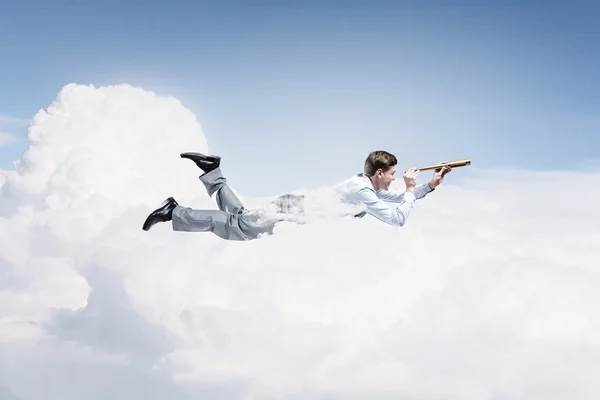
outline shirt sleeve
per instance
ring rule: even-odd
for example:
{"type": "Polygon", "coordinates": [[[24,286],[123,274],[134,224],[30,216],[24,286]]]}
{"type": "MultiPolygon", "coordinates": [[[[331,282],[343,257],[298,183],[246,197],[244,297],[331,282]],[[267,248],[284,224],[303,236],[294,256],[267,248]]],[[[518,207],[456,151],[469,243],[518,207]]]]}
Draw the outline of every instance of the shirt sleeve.
{"type": "Polygon", "coordinates": [[[377,194],[372,190],[367,188],[362,188],[356,195],[356,200],[365,205],[367,213],[384,222],[394,226],[403,226],[405,223],[413,207],[416,198],[414,194],[410,192],[406,192],[402,193],[402,199],[399,206],[395,207],[391,207],[379,198],[377,194]]]}
{"type": "MultiPolygon", "coordinates": [[[[405,191],[396,191],[380,190],[376,192],[376,193],[379,198],[385,201],[395,203],[400,203],[404,201],[405,191]]],[[[416,186],[415,190],[414,195],[416,199],[420,199],[424,197],[435,189],[431,189],[427,183],[425,183],[420,185],[416,186]]],[[[408,192],[409,193],[412,195],[412,193],[408,192]]]]}

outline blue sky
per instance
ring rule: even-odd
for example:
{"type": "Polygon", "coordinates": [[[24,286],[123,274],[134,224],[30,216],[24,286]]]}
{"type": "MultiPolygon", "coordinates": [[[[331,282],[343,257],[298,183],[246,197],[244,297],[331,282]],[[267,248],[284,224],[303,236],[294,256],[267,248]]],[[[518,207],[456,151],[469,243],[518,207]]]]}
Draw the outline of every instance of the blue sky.
{"type": "Polygon", "coordinates": [[[14,2],[0,12],[0,75],[0,131],[19,135],[22,139],[0,148],[0,168],[9,169],[26,147],[27,121],[40,109],[47,107],[66,83],[103,84],[128,83],[178,98],[197,115],[213,152],[223,156],[224,170],[233,186],[249,195],[271,194],[301,187],[333,183],[359,171],[369,150],[384,148],[398,155],[401,169],[450,159],[471,158],[474,166],[456,171],[453,180],[469,177],[479,168],[514,167],[550,170],[597,167],[600,159],[600,86],[600,6],[595,2],[355,1],[261,1],[117,2],[14,2]]]}

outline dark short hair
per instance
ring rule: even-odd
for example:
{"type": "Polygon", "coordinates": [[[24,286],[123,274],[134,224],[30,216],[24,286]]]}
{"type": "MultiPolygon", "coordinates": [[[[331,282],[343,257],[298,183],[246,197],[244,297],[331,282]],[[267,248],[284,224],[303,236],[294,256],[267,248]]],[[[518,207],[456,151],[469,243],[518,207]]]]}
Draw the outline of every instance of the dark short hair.
{"type": "Polygon", "coordinates": [[[364,173],[368,176],[374,175],[377,170],[381,169],[385,172],[390,168],[397,165],[397,158],[392,154],[388,152],[381,150],[377,150],[370,153],[365,161],[364,169],[364,173]]]}

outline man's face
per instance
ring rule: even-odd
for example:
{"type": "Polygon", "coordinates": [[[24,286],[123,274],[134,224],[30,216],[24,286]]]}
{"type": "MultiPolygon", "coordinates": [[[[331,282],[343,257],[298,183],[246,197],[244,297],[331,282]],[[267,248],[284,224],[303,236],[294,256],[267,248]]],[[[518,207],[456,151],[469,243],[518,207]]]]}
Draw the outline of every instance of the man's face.
{"type": "Polygon", "coordinates": [[[388,190],[391,184],[395,179],[396,168],[393,166],[386,171],[378,170],[376,174],[377,184],[379,189],[388,190]]]}

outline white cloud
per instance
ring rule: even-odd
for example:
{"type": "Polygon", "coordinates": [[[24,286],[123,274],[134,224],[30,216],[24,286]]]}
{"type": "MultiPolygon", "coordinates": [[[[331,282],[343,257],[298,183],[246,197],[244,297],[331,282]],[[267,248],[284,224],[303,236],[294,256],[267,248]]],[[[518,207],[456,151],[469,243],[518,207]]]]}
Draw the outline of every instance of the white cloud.
{"type": "Polygon", "coordinates": [[[5,147],[11,145],[20,140],[18,136],[8,131],[13,131],[13,128],[21,126],[28,124],[29,121],[19,118],[4,114],[0,114],[0,148],[5,147]]]}
{"type": "Polygon", "coordinates": [[[0,148],[4,147],[13,143],[17,140],[17,137],[11,133],[0,131],[0,148]]]}
{"type": "Polygon", "coordinates": [[[28,124],[29,121],[24,119],[4,114],[0,114],[0,126],[13,125],[24,125],[28,124]]]}
{"type": "MultiPolygon", "coordinates": [[[[0,353],[0,383],[19,399],[43,399],[49,391],[61,399],[140,398],[257,398],[572,399],[596,398],[600,392],[596,377],[600,371],[595,355],[600,346],[599,280],[600,232],[598,173],[542,173],[526,171],[481,171],[480,178],[457,187],[449,181],[417,205],[404,229],[394,229],[368,219],[324,222],[305,226],[282,225],[275,235],[250,242],[225,242],[209,234],[175,233],[164,223],[145,233],[140,229],[145,216],[169,194],[194,207],[214,207],[197,178],[200,171],[177,155],[184,151],[210,151],[194,115],[176,100],[126,86],[96,88],[69,84],[48,110],[36,114],[29,132],[29,147],[14,171],[5,171],[0,208],[0,353]]],[[[252,206],[262,199],[243,199],[252,206]]]]}

